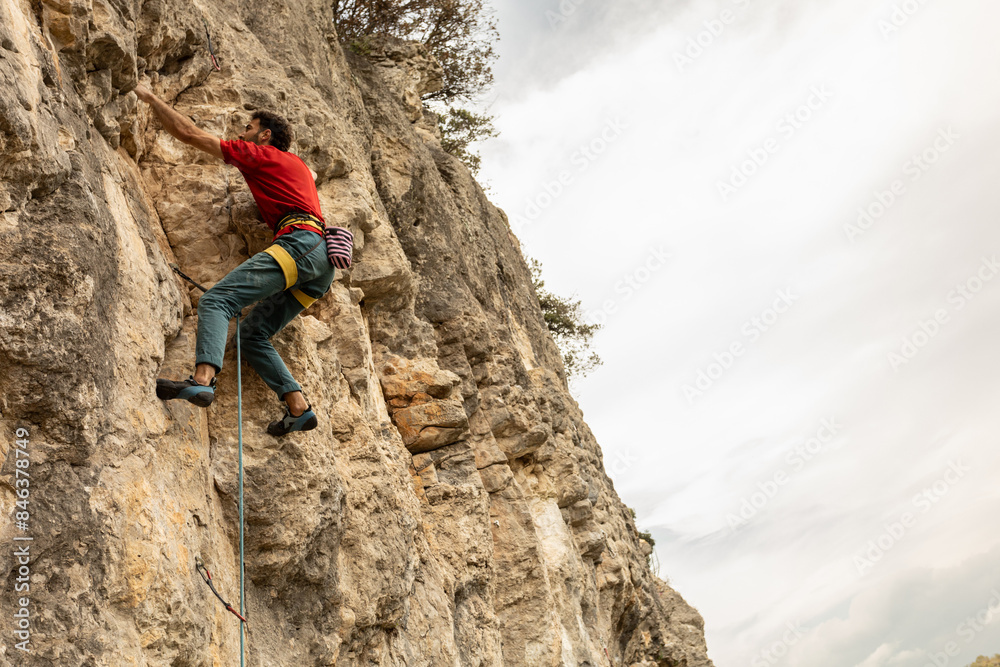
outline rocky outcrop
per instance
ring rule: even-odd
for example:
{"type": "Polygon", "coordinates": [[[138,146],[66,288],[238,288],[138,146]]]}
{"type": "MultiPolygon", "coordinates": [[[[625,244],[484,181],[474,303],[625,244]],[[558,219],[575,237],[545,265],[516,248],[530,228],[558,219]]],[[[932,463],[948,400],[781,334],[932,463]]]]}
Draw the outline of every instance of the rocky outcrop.
{"type": "Polygon", "coordinates": [[[249,665],[683,665],[708,666],[700,616],[648,571],[648,550],[603,468],[601,451],[567,389],[558,352],[546,330],[517,239],[461,162],[445,152],[419,98],[441,84],[440,68],[420,45],[375,39],[359,54],[339,47],[328,4],[309,0],[190,3],[173,0],[8,0],[0,4],[0,427],[4,611],[29,599],[30,654],[16,649],[14,613],[3,613],[0,665],[224,665],[239,661],[238,624],[211,594],[194,569],[195,556],[204,558],[227,599],[238,600],[236,368],[230,349],[215,403],[207,410],[155,399],[154,378],[187,376],[192,363],[198,294],[175,277],[168,264],[209,285],[270,241],[238,172],[168,137],[130,91],[141,80],[208,131],[233,138],[252,109],[271,108],[291,119],[296,139],[292,149],[313,168],[326,219],[355,232],[355,266],[339,274],[330,292],[274,339],[322,420],[318,430],[277,440],[263,433],[280,406],[252,370],[242,373],[249,665]],[[13,544],[30,544],[29,576],[20,571],[13,544]],[[206,26],[222,67],[215,72],[206,49],[206,26]],[[31,589],[15,593],[18,578],[27,576],[31,589]]]}

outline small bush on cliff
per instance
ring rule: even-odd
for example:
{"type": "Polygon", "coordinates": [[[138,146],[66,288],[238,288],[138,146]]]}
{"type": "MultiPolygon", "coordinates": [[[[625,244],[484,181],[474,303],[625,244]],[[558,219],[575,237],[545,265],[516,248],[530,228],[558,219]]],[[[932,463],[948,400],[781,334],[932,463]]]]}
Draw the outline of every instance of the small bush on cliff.
{"type": "Polygon", "coordinates": [[[425,99],[447,102],[458,98],[470,100],[493,83],[492,65],[497,57],[495,45],[499,38],[495,18],[485,0],[332,0],[334,21],[340,38],[346,45],[363,44],[367,35],[386,35],[424,43],[444,68],[444,85],[442,90],[427,95],[425,99]]]}
{"type": "Polygon", "coordinates": [[[450,108],[446,114],[438,114],[438,125],[442,134],[442,148],[447,152],[463,161],[474,175],[478,174],[481,163],[481,157],[469,148],[470,144],[484,139],[499,136],[492,123],[492,117],[471,112],[465,109],[450,108]]]}
{"type": "Polygon", "coordinates": [[[567,379],[582,378],[603,363],[599,356],[590,347],[593,335],[602,327],[598,324],[586,324],[584,320],[580,301],[554,295],[544,288],[545,283],[541,278],[541,264],[537,259],[527,258],[532,280],[547,327],[562,353],[567,379]]]}
{"type": "Polygon", "coordinates": [[[370,38],[367,36],[363,36],[359,38],[352,40],[349,45],[350,50],[357,54],[367,56],[371,54],[372,50],[372,46],[370,38]]]}

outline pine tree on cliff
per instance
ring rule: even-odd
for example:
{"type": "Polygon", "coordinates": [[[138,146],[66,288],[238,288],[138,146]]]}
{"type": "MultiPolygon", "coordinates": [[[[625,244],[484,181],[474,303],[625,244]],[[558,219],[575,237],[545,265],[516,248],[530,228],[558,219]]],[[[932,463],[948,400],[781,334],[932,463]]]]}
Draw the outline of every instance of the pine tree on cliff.
{"type": "Polygon", "coordinates": [[[494,46],[499,39],[495,18],[482,0],[333,0],[334,20],[340,39],[347,47],[360,54],[368,54],[370,36],[383,35],[422,42],[444,68],[444,84],[440,90],[426,94],[423,100],[444,105],[445,109],[438,109],[438,126],[442,134],[442,148],[462,160],[475,175],[480,169],[480,156],[468,148],[475,142],[497,136],[492,117],[457,106],[460,102],[471,102],[493,84],[492,64],[498,57],[494,46]]]}

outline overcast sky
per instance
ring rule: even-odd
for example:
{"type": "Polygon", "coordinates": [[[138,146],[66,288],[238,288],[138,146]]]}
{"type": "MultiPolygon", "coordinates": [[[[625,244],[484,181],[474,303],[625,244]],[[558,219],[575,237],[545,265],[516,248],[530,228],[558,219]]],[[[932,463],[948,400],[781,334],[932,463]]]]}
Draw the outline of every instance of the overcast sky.
{"type": "Polygon", "coordinates": [[[605,365],[574,387],[586,418],[597,436],[618,492],[654,537],[661,574],[704,614],[710,655],[717,666],[896,667],[967,665],[980,654],[1000,653],[1000,349],[1000,39],[1000,4],[987,0],[712,0],[702,1],[493,0],[502,31],[496,86],[486,101],[502,135],[480,148],[493,201],[506,211],[527,253],[542,262],[547,288],[581,299],[590,319],[605,324],[595,343],[605,365]]]}

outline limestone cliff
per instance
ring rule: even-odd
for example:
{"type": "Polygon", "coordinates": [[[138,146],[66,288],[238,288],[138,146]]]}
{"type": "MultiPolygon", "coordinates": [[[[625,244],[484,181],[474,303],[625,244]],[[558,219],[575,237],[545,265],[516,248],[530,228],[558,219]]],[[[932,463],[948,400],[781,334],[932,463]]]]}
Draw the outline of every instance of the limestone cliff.
{"type": "Polygon", "coordinates": [[[255,108],[275,109],[294,124],[296,152],[313,168],[327,222],[351,228],[357,241],[354,268],[339,274],[331,291],[274,340],[321,419],[320,429],[278,440],[263,433],[280,404],[248,367],[243,372],[247,602],[250,624],[248,666],[356,665],[707,665],[701,617],[648,570],[648,550],[604,471],[601,452],[567,389],[558,351],[546,331],[525,263],[503,213],[492,205],[461,162],[444,152],[419,97],[440,83],[441,70],[420,45],[384,40],[363,56],[340,49],[327,4],[316,0],[183,2],[179,0],[1,0],[0,22],[0,427],[3,581],[0,665],[171,666],[239,665],[238,625],[195,572],[196,555],[208,562],[223,596],[238,601],[236,372],[231,348],[210,409],[155,399],[155,377],[187,377],[193,360],[197,294],[171,272],[169,262],[209,285],[270,241],[239,172],[169,137],[131,91],[140,80],[209,132],[232,139],[255,108]],[[14,609],[29,595],[30,655],[16,649],[14,609]],[[15,592],[21,568],[14,553],[30,543],[30,591],[15,592]],[[222,68],[214,70],[206,48],[207,26],[222,68]]]}

